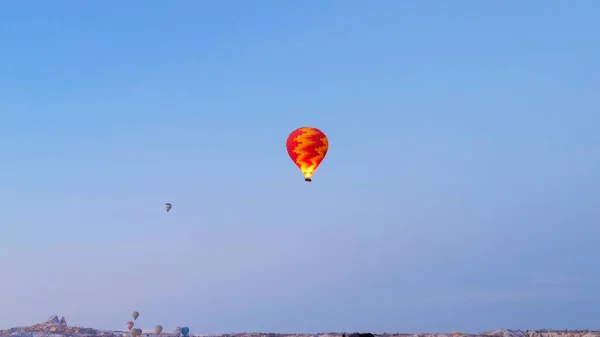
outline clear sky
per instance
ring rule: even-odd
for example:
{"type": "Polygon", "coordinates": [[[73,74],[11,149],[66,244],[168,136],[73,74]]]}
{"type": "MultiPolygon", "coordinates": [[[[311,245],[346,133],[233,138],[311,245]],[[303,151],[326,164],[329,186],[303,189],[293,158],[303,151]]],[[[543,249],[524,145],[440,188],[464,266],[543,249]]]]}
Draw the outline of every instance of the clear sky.
{"type": "Polygon", "coordinates": [[[600,20],[600,1],[401,1],[397,0],[207,1],[30,0],[0,2],[0,138],[1,142],[0,197],[5,210],[0,216],[0,327],[34,324],[53,314],[64,315],[70,324],[102,328],[123,328],[133,310],[140,311],[139,327],[188,325],[192,332],[265,331],[290,332],[354,331],[477,331],[501,328],[600,328],[600,250],[600,20]],[[318,127],[330,137],[330,152],[309,185],[287,156],[284,140],[293,129],[307,125],[318,127]],[[170,214],[163,210],[164,202],[174,203],[170,214]]]}

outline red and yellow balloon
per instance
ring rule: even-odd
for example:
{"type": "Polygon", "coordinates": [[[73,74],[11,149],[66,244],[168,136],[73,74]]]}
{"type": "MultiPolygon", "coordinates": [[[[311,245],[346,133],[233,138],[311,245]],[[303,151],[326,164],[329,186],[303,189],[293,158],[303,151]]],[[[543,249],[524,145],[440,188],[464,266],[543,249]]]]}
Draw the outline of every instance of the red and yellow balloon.
{"type": "Polygon", "coordinates": [[[289,155],[292,160],[298,167],[305,176],[305,181],[309,182],[312,181],[312,176],[327,154],[329,143],[325,134],[319,129],[311,127],[303,127],[295,130],[289,135],[286,144],[287,150],[289,155]]]}

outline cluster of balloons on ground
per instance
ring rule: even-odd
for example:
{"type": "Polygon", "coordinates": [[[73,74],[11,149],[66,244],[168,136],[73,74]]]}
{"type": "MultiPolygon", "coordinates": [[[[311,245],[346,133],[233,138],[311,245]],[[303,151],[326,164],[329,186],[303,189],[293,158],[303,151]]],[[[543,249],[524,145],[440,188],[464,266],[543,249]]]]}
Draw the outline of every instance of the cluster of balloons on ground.
{"type": "MultiPolygon", "coordinates": [[[[134,329],[135,323],[132,321],[127,321],[126,325],[132,337],[139,337],[143,334],[141,329],[134,329]]],[[[188,327],[178,327],[174,329],[173,333],[175,336],[179,336],[188,337],[190,331],[188,327]]],[[[163,332],[163,328],[161,325],[157,325],[154,329],[155,334],[158,336],[163,332]]],[[[136,321],[140,314],[137,310],[132,313],[133,320],[136,321]]]]}
{"type": "MultiPolygon", "coordinates": [[[[294,163],[300,170],[303,174],[306,182],[311,182],[314,173],[325,157],[328,151],[329,145],[328,139],[322,131],[316,128],[310,127],[302,127],[291,132],[286,141],[286,146],[288,154],[294,163]]],[[[168,213],[172,208],[172,203],[165,203],[164,208],[168,213]]]]}

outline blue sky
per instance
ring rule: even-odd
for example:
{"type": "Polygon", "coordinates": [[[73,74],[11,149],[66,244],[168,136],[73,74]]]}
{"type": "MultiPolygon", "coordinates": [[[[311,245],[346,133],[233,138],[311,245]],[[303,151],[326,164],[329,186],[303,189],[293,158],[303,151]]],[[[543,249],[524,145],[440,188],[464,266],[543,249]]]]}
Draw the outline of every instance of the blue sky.
{"type": "Polygon", "coordinates": [[[0,3],[0,139],[3,143],[0,170],[0,202],[6,206],[0,220],[0,328],[35,323],[55,314],[66,316],[68,323],[101,328],[123,328],[133,310],[140,311],[140,327],[188,325],[192,332],[265,331],[293,332],[346,331],[477,331],[501,328],[600,328],[599,240],[600,198],[600,1],[574,1],[316,1],[50,1],[32,0],[0,3]],[[330,152],[309,185],[287,156],[284,143],[289,132],[305,124],[321,128],[330,138],[330,152]],[[173,210],[166,215],[162,203],[173,202],[173,210]]]}

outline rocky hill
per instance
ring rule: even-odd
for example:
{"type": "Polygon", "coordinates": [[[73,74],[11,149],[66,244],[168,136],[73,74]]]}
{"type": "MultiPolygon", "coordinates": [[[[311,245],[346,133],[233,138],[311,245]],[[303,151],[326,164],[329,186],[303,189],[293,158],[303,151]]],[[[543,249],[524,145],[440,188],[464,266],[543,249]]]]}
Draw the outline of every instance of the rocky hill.
{"type": "MultiPolygon", "coordinates": [[[[474,334],[469,334],[457,332],[444,333],[401,334],[397,333],[391,334],[349,333],[305,334],[250,333],[224,334],[217,337],[600,337],[600,332],[596,331],[580,330],[563,331],[549,330],[530,330],[526,331],[514,330],[499,330],[474,334]]],[[[68,326],[65,317],[59,319],[57,315],[53,315],[47,320],[41,323],[29,326],[12,328],[7,330],[0,330],[0,337],[6,337],[10,336],[15,337],[126,337],[130,335],[122,331],[108,331],[88,328],[68,326]]],[[[179,337],[169,333],[163,333],[160,337],[179,337]]],[[[153,333],[144,333],[141,337],[156,337],[153,333]]]]}
{"type": "Polygon", "coordinates": [[[59,336],[63,336],[67,337],[72,336],[107,336],[112,334],[103,332],[95,329],[78,327],[69,327],[64,317],[59,319],[57,315],[53,315],[47,320],[41,323],[24,327],[13,328],[6,330],[0,330],[0,336],[20,336],[24,337],[59,336]]]}

